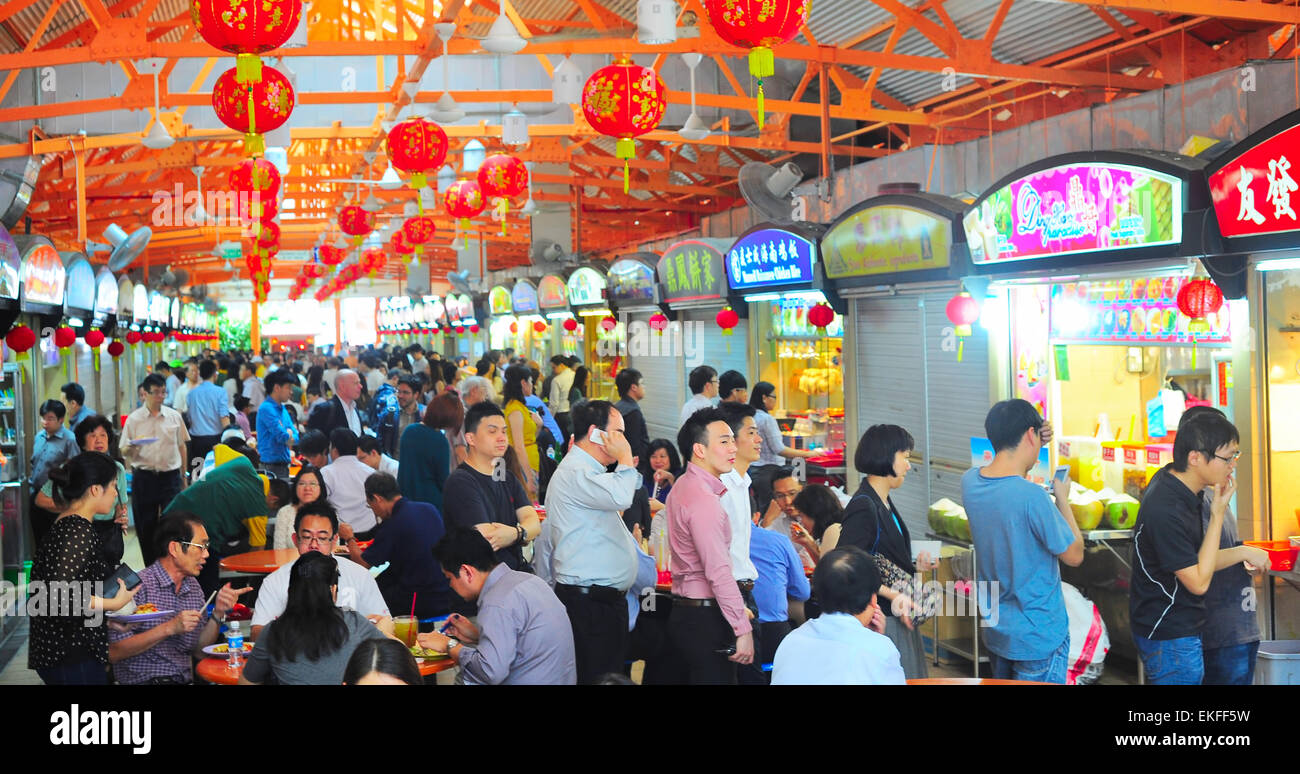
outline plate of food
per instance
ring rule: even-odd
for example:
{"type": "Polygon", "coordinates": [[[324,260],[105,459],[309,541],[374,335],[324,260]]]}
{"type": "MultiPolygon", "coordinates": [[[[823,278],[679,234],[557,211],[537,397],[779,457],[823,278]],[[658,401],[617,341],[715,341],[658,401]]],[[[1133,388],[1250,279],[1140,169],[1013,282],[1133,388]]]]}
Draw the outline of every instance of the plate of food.
{"type": "Polygon", "coordinates": [[[434,660],[445,659],[449,657],[447,653],[437,651],[432,649],[424,648],[418,645],[410,646],[411,655],[418,659],[427,660],[434,660]]]}
{"type": "Polygon", "coordinates": [[[159,610],[155,604],[147,603],[135,607],[131,613],[111,613],[107,616],[109,620],[124,623],[135,623],[146,622],[168,618],[174,615],[176,611],[168,610],[159,610]]]}
{"type": "MultiPolygon", "coordinates": [[[[223,657],[229,655],[229,646],[225,643],[220,643],[207,646],[202,649],[203,653],[210,656],[223,657]]],[[[246,655],[250,653],[254,648],[254,643],[246,641],[243,644],[242,653],[246,655]]]]}

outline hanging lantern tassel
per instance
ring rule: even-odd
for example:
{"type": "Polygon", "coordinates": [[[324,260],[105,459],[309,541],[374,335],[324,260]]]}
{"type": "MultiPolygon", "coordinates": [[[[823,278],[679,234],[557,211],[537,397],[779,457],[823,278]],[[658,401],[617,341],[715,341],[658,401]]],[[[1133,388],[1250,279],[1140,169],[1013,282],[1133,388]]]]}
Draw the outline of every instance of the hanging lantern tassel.
{"type": "Polygon", "coordinates": [[[243,84],[257,83],[261,81],[263,64],[259,55],[247,53],[241,53],[236,56],[236,82],[243,84]]]}
{"type": "Polygon", "coordinates": [[[628,161],[635,156],[635,142],[630,136],[618,139],[616,146],[616,156],[624,161],[623,178],[623,191],[626,195],[630,190],[628,161]]]}
{"type": "Polygon", "coordinates": [[[1193,347],[1191,362],[1191,366],[1194,371],[1197,367],[1198,354],[1197,351],[1197,335],[1210,332],[1211,328],[1207,318],[1201,318],[1193,318],[1190,322],[1188,328],[1193,347]]]}
{"type": "Polygon", "coordinates": [[[749,62],[750,72],[757,82],[756,100],[757,116],[757,123],[760,130],[764,128],[765,116],[763,79],[774,75],[774,52],[766,46],[752,48],[749,54],[749,62]]]}
{"type": "Polygon", "coordinates": [[[509,200],[505,197],[500,197],[495,201],[494,209],[498,219],[501,223],[500,235],[503,236],[507,235],[507,217],[509,209],[509,200]]]}
{"type": "Polygon", "coordinates": [[[957,359],[959,363],[962,362],[964,353],[964,339],[972,334],[972,326],[968,325],[957,325],[954,330],[957,338],[958,348],[958,355],[957,359]]]}
{"type": "MultiPolygon", "coordinates": [[[[244,152],[246,156],[259,157],[263,155],[265,150],[264,138],[261,134],[257,133],[255,113],[255,97],[253,88],[248,88],[248,111],[249,129],[244,138],[244,152]]],[[[260,58],[253,57],[257,63],[258,80],[260,80],[261,62],[260,58]]],[[[239,60],[242,59],[242,55],[237,60],[237,70],[239,60]]],[[[236,80],[240,79],[237,71],[236,80]]]]}
{"type": "Polygon", "coordinates": [[[461,249],[466,249],[468,242],[468,233],[470,226],[470,220],[466,217],[462,217],[459,222],[459,227],[461,231],[461,249]]]}

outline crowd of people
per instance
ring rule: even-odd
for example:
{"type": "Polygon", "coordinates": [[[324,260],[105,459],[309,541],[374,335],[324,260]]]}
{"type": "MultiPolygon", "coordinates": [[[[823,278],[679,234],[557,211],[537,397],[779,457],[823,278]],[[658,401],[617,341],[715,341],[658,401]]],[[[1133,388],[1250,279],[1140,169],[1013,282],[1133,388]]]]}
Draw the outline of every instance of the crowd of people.
{"type": "MultiPolygon", "coordinates": [[[[676,439],[648,437],[642,374],[630,367],[616,374],[616,402],[586,395],[587,370],[572,356],[552,357],[549,374],[510,351],[491,351],[473,367],[415,346],[325,355],[208,353],[172,367],[160,362],[139,384],[139,404],[120,425],[85,405],[85,390],[71,382],[42,406],[31,468],[31,524],[38,540],[32,581],[100,584],[87,605],[32,620],[29,665],[48,683],[193,683],[195,656],[213,643],[241,598],[252,603],[252,649],[240,683],[420,682],[408,645],[395,639],[394,614],[415,617],[419,647],[449,654],[464,684],[623,683],[638,660],[646,684],[899,683],[928,675],[919,623],[934,615],[935,602],[913,580],[938,566],[939,557],[918,551],[890,495],[907,480],[914,440],[905,428],[882,423],[863,432],[852,463],[863,479],[852,494],[803,482],[788,463],[811,452],[787,447],[774,417],[776,386],[705,365],[693,369],[676,439]],[[220,582],[221,559],[258,548],[296,548],[297,558],[247,585],[220,582]],[[136,585],[105,583],[121,562],[130,523],[145,565],[136,585]],[[169,618],[126,624],[106,615],[134,603],[177,612],[169,618]],[[664,568],[671,573],[671,595],[655,592],[664,568]]],[[[1249,682],[1259,637],[1252,615],[1233,614],[1253,569],[1268,566],[1262,551],[1237,544],[1234,521],[1226,511],[1238,441],[1234,427],[1214,410],[1194,410],[1180,423],[1172,464],[1156,476],[1138,514],[1132,600],[1136,642],[1152,682],[1249,682]]],[[[981,611],[998,608],[984,634],[995,677],[1065,683],[1069,639],[1058,565],[1084,561],[1083,539],[1058,481],[1053,498],[1025,478],[1052,430],[1027,402],[1012,399],[991,407],[985,426],[996,456],[961,481],[978,562],[981,611]]]]}

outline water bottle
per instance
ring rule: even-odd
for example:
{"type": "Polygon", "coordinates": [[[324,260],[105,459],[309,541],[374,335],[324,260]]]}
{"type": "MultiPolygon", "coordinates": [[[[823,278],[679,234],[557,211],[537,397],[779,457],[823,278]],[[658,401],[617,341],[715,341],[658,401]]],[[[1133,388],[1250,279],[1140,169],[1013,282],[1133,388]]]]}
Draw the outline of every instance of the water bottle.
{"type": "Polygon", "coordinates": [[[243,663],[242,653],[244,640],[239,621],[231,621],[225,635],[228,649],[228,666],[233,669],[241,667],[243,663]]]}

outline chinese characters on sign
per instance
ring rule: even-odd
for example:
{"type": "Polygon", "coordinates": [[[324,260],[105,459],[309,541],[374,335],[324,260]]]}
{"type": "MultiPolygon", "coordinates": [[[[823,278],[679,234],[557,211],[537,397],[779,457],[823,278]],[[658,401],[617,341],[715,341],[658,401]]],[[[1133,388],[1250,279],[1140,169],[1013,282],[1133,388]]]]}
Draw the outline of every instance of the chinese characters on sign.
{"type": "Polygon", "coordinates": [[[864,209],[845,218],[833,227],[822,240],[824,268],[827,277],[835,279],[948,267],[950,258],[951,236],[951,221],[922,210],[896,205],[883,205],[864,209]]]}
{"type": "Polygon", "coordinates": [[[722,279],[723,258],[721,253],[712,246],[699,241],[687,240],[676,244],[668,249],[658,263],[657,275],[665,290],[665,301],[689,301],[721,298],[725,291],[722,279]]]}
{"type": "Polygon", "coordinates": [[[1290,172],[1293,158],[1300,152],[1300,127],[1292,127],[1261,142],[1228,161],[1209,176],[1209,186],[1221,232],[1226,237],[1252,236],[1290,231],[1300,227],[1292,198],[1300,187],[1290,172]]]}
{"type": "Polygon", "coordinates": [[[972,259],[977,264],[1026,259],[1083,252],[1144,247],[1181,243],[1183,183],[1177,178],[1141,168],[1115,164],[1082,164],[1056,167],[1031,173],[987,195],[962,219],[972,259]]]}
{"type": "Polygon", "coordinates": [[[744,290],[772,286],[809,283],[813,280],[812,268],[815,246],[811,241],[790,232],[776,229],[761,229],[742,236],[730,249],[727,256],[727,273],[730,287],[734,290],[744,290]]]}

